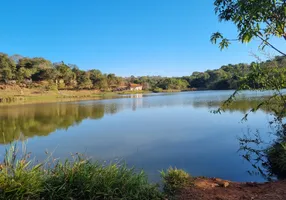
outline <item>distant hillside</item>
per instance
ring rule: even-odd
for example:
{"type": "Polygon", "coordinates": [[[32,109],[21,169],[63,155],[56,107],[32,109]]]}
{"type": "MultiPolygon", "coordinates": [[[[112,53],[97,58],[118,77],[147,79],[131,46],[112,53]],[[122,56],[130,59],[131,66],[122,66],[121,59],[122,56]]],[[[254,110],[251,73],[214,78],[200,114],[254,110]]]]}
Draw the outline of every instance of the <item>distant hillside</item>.
{"type": "MultiPolygon", "coordinates": [[[[204,72],[195,72],[189,76],[171,78],[158,76],[122,77],[117,76],[114,74],[104,74],[99,70],[95,69],[86,71],[79,69],[75,64],[65,64],[64,62],[54,63],[46,59],[37,57],[33,58],[24,57],[19,55],[7,56],[9,55],[0,52],[0,83],[3,85],[17,85],[21,87],[31,88],[34,87],[41,87],[47,90],[76,89],[94,89],[107,91],[118,90],[131,83],[142,85],[144,90],[151,90],[155,91],[168,90],[187,90],[192,88],[199,89],[209,89],[213,90],[232,89],[236,89],[240,83],[240,79],[249,73],[252,65],[240,63],[235,65],[231,64],[223,66],[219,69],[212,70],[208,70],[204,72]]],[[[280,67],[286,67],[286,56],[282,57],[276,57],[274,60],[261,63],[262,67],[267,67],[277,65],[280,67]]]]}
{"type": "MultiPolygon", "coordinates": [[[[204,72],[194,72],[191,76],[187,77],[182,77],[187,80],[191,87],[202,89],[220,90],[229,89],[237,89],[240,83],[241,78],[246,76],[251,70],[251,64],[247,64],[242,63],[238,64],[234,64],[236,65],[231,64],[222,66],[220,69],[210,70],[208,70],[204,72]]],[[[278,56],[273,60],[269,60],[260,63],[262,68],[267,67],[275,66],[282,67],[286,67],[286,56],[278,56]]]]}

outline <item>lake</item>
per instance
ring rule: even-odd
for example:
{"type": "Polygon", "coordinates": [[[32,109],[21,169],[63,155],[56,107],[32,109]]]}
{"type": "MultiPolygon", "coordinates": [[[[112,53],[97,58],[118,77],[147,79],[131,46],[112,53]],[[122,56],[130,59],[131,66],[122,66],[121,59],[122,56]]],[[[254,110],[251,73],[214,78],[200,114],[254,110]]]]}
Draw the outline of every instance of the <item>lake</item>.
{"type": "Polygon", "coordinates": [[[263,181],[262,177],[249,175],[247,171],[252,169],[249,163],[243,159],[238,151],[239,147],[238,137],[249,132],[259,130],[265,138],[269,129],[268,122],[270,117],[266,112],[260,111],[250,115],[247,122],[241,123],[241,119],[253,103],[251,99],[261,94],[251,92],[246,92],[242,95],[248,100],[244,100],[221,115],[210,113],[224,100],[228,98],[232,91],[198,91],[179,93],[126,95],[121,98],[113,99],[59,103],[52,103],[28,105],[6,106],[0,107],[0,152],[2,161],[5,148],[13,141],[27,141],[27,148],[39,161],[46,157],[45,151],[54,152],[53,157],[67,158],[73,153],[80,152],[96,160],[119,162],[125,161],[128,166],[134,166],[138,169],[145,169],[151,181],[157,181],[159,177],[159,170],[166,169],[171,166],[184,169],[194,176],[200,176],[217,177],[234,181],[263,181]]]}

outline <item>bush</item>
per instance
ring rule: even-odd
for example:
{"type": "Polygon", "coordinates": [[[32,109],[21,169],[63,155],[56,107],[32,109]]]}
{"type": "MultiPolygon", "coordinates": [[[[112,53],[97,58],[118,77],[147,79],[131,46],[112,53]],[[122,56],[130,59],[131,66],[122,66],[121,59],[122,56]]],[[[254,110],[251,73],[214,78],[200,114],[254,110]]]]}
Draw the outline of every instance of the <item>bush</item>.
{"type": "Polygon", "coordinates": [[[163,189],[166,194],[171,196],[175,194],[180,190],[187,186],[190,182],[190,175],[186,172],[180,169],[170,167],[165,173],[165,171],[161,171],[161,176],[163,179],[163,189]]]}
{"type": "Polygon", "coordinates": [[[163,92],[163,89],[158,87],[154,88],[153,91],[154,93],[158,93],[163,92]]]}
{"type": "Polygon", "coordinates": [[[286,179],[286,143],[284,138],[285,141],[275,143],[274,145],[267,149],[266,153],[267,155],[269,170],[272,175],[276,175],[278,179],[286,179]]]}
{"type": "Polygon", "coordinates": [[[52,82],[50,82],[49,85],[45,86],[46,90],[49,91],[49,90],[53,91],[57,91],[58,89],[58,88],[57,84],[56,84],[52,82]]]}
{"type": "Polygon", "coordinates": [[[62,90],[66,88],[66,86],[64,82],[59,82],[57,88],[62,90]]]}

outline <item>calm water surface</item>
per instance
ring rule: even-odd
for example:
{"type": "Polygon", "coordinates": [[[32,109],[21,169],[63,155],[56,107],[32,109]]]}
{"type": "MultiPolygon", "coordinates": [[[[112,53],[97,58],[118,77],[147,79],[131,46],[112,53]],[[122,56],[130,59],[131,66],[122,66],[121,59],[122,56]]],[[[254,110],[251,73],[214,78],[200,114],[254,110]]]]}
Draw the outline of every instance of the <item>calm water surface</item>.
{"type": "MultiPolygon", "coordinates": [[[[169,94],[131,95],[119,99],[43,104],[0,107],[0,144],[1,160],[5,149],[10,142],[28,140],[28,150],[32,152],[35,157],[40,160],[45,158],[45,150],[54,151],[54,157],[68,158],[71,153],[81,152],[86,154],[94,159],[105,160],[124,160],[130,166],[145,170],[149,176],[150,180],[157,180],[159,175],[158,171],[173,166],[184,169],[195,176],[203,176],[218,177],[234,181],[264,181],[260,176],[250,176],[247,172],[252,167],[238,154],[239,144],[237,138],[245,134],[250,130],[254,131],[257,129],[267,137],[269,116],[263,110],[249,116],[249,121],[241,123],[241,118],[250,108],[252,101],[243,101],[225,113],[216,115],[209,112],[217,108],[220,102],[228,97],[233,91],[205,91],[203,92],[193,92],[169,94]]],[[[247,92],[243,95],[247,98],[258,97],[257,93],[247,92]]]]}

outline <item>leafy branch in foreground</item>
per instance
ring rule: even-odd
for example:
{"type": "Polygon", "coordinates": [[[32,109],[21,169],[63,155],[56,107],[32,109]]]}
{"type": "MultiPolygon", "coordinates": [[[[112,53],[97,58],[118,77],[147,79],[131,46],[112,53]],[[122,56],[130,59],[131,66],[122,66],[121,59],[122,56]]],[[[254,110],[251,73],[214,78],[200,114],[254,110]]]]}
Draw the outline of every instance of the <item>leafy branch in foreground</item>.
{"type": "MultiPolygon", "coordinates": [[[[270,181],[277,178],[283,180],[281,179],[286,179],[286,135],[282,136],[277,135],[277,137],[274,141],[268,142],[268,143],[262,140],[258,130],[255,134],[243,135],[245,137],[239,138],[240,146],[239,152],[243,152],[242,157],[250,163],[254,169],[254,171],[249,170],[248,172],[252,175],[258,174],[270,181]]],[[[285,126],[282,130],[276,127],[278,132],[283,130],[285,133],[285,126]]]]}
{"type": "Polygon", "coordinates": [[[211,42],[215,44],[219,42],[220,49],[226,48],[230,45],[231,41],[239,41],[243,43],[248,43],[254,39],[259,39],[261,42],[260,46],[263,50],[267,46],[273,49],[281,54],[285,56],[286,52],[283,51],[272,44],[271,45],[270,39],[273,37],[284,38],[286,41],[286,34],[285,30],[286,24],[286,0],[250,0],[252,1],[244,0],[215,0],[214,3],[215,8],[215,12],[218,16],[220,21],[229,21],[233,23],[236,27],[238,34],[236,38],[232,40],[228,38],[226,38],[219,32],[214,33],[211,37],[211,42]]]}
{"type": "MultiPolygon", "coordinates": [[[[226,110],[226,108],[236,101],[241,91],[245,90],[260,91],[270,91],[271,95],[265,95],[256,106],[251,109],[244,115],[243,120],[247,120],[249,114],[255,112],[263,107],[270,111],[273,116],[273,120],[269,122],[271,126],[274,126],[274,134],[276,138],[268,147],[260,138],[258,134],[248,137],[240,138],[240,150],[245,152],[244,158],[249,161],[256,170],[265,177],[270,177],[275,174],[278,178],[286,178],[286,147],[285,143],[286,139],[286,126],[285,122],[286,112],[286,97],[282,91],[286,86],[286,73],[285,66],[278,66],[274,59],[270,66],[263,66],[257,63],[252,63],[252,71],[245,76],[241,78],[240,87],[213,113],[220,113],[226,110]],[[266,169],[266,174],[263,168],[266,169]]],[[[211,37],[211,42],[215,44],[219,43],[220,50],[228,47],[232,41],[239,41],[243,43],[248,43],[254,39],[258,39],[261,43],[259,47],[263,49],[268,46],[285,57],[286,53],[279,49],[271,43],[270,39],[275,37],[282,38],[285,43],[286,37],[286,0],[281,0],[214,0],[215,12],[218,16],[220,21],[228,21],[233,23],[236,27],[238,34],[233,40],[225,37],[219,32],[214,33],[211,37]]]]}
{"type": "Polygon", "coordinates": [[[257,63],[252,63],[252,71],[246,76],[242,78],[240,87],[213,113],[220,113],[225,111],[230,105],[235,103],[240,93],[245,90],[249,90],[261,92],[270,92],[270,95],[266,95],[260,99],[260,102],[249,110],[244,116],[242,120],[247,120],[249,114],[253,113],[262,108],[270,111],[274,118],[269,123],[273,130],[273,135],[275,139],[267,143],[261,139],[259,132],[242,137],[244,138],[239,138],[240,146],[240,151],[244,152],[243,158],[247,160],[260,175],[270,180],[274,177],[281,179],[286,179],[286,126],[285,122],[286,114],[286,97],[283,90],[286,86],[286,71],[283,67],[277,66],[274,61],[274,65],[268,66],[262,66],[257,63]]]}

